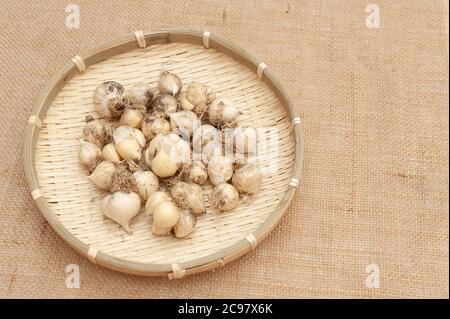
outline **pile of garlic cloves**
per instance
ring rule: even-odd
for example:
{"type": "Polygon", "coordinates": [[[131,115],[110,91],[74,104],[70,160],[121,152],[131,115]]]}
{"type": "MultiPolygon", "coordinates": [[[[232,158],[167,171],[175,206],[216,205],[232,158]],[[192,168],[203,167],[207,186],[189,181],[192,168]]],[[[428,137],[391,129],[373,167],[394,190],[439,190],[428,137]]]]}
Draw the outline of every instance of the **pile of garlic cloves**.
{"type": "Polygon", "coordinates": [[[188,236],[194,231],[197,217],[207,212],[203,186],[210,185],[214,188],[209,196],[209,204],[215,211],[228,211],[237,207],[242,197],[250,198],[258,192],[262,181],[262,175],[258,167],[247,160],[256,151],[257,137],[255,128],[238,126],[238,118],[241,114],[231,99],[217,97],[214,88],[202,83],[190,82],[183,92],[182,80],[175,74],[165,70],[160,73],[157,88],[143,83],[133,85],[126,90],[119,82],[109,81],[99,84],[93,93],[93,103],[96,113],[87,115],[85,125],[81,133],[79,159],[89,172],[90,181],[108,194],[103,198],[101,208],[103,215],[119,224],[127,233],[132,233],[131,220],[140,213],[143,205],[145,214],[150,216],[152,234],[161,236],[172,235],[179,238],[188,236]],[[228,156],[224,150],[227,146],[231,148],[233,156],[228,156]]]}

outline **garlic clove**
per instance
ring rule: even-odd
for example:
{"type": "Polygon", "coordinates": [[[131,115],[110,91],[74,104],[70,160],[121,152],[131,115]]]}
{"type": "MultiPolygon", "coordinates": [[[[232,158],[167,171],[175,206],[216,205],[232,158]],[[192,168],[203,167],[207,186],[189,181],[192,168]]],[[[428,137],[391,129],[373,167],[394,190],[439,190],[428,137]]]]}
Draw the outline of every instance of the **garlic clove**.
{"type": "Polygon", "coordinates": [[[94,144],[95,143],[88,142],[82,139],[79,139],[80,145],[79,159],[80,163],[81,163],[87,166],[90,170],[94,168],[101,161],[102,153],[98,145],[94,144]]]}
{"type": "Polygon", "coordinates": [[[257,193],[261,185],[262,179],[262,175],[260,171],[256,165],[250,164],[246,164],[238,169],[234,174],[232,178],[232,182],[236,189],[239,191],[251,194],[257,193]]]}
{"type": "Polygon", "coordinates": [[[189,235],[195,230],[196,218],[187,210],[182,210],[180,213],[180,218],[173,228],[175,236],[179,238],[187,237],[189,235]]]}
{"type": "Polygon", "coordinates": [[[206,85],[207,90],[206,94],[207,92],[207,99],[206,103],[208,104],[212,103],[215,99],[216,98],[216,94],[213,88],[210,88],[212,87],[206,85]]]}
{"type": "Polygon", "coordinates": [[[102,117],[111,118],[119,117],[123,110],[125,105],[123,99],[124,87],[120,83],[113,81],[109,81],[99,84],[94,91],[93,98],[93,105],[96,110],[102,117]]]}
{"type": "Polygon", "coordinates": [[[112,177],[115,171],[116,171],[116,167],[114,163],[110,161],[101,161],[97,166],[93,172],[89,177],[90,180],[96,185],[101,188],[105,190],[109,190],[110,187],[112,182],[112,177]]]}
{"type": "Polygon", "coordinates": [[[208,178],[207,170],[206,169],[205,165],[201,162],[195,162],[191,163],[187,163],[184,165],[182,170],[184,178],[187,182],[194,183],[200,185],[204,184],[208,178]]]}
{"type": "Polygon", "coordinates": [[[111,219],[117,223],[127,232],[131,235],[130,223],[131,219],[136,216],[139,212],[141,205],[140,196],[134,192],[128,193],[118,191],[108,195],[103,199],[102,206],[102,213],[107,217],[111,219]]]}
{"type": "Polygon", "coordinates": [[[191,111],[180,111],[169,114],[170,120],[170,124],[173,131],[188,137],[192,136],[194,131],[201,126],[201,122],[195,113],[191,111]]]}
{"type": "Polygon", "coordinates": [[[158,228],[153,222],[151,228],[153,234],[159,236],[165,236],[170,235],[173,228],[172,227],[158,228]]]}
{"type": "Polygon", "coordinates": [[[171,201],[161,201],[153,210],[153,222],[157,228],[162,228],[173,227],[178,221],[180,217],[180,213],[178,207],[171,201]]]}
{"type": "Polygon", "coordinates": [[[191,82],[186,88],[186,99],[191,103],[196,106],[202,104],[207,104],[208,98],[208,89],[205,85],[198,82],[191,82]]]}
{"type": "Polygon", "coordinates": [[[213,141],[218,145],[222,143],[222,135],[220,130],[213,126],[209,124],[203,124],[194,131],[192,138],[193,148],[194,152],[199,153],[201,152],[202,146],[206,145],[208,142],[213,141]]]}
{"type": "Polygon", "coordinates": [[[170,123],[165,119],[159,116],[150,114],[147,114],[143,119],[141,126],[141,128],[142,132],[147,140],[151,140],[152,139],[158,134],[162,134],[169,133],[171,129],[170,123]]]}
{"type": "Polygon", "coordinates": [[[214,187],[213,191],[211,195],[211,206],[220,210],[230,210],[234,208],[238,205],[239,201],[239,193],[233,185],[227,183],[223,183],[214,187]]]}
{"type": "Polygon", "coordinates": [[[109,143],[103,147],[102,154],[104,160],[106,160],[111,161],[115,163],[119,163],[122,160],[118,152],[114,143],[109,143]]]}
{"type": "Polygon", "coordinates": [[[196,184],[191,184],[183,182],[177,182],[171,189],[171,194],[174,200],[181,208],[188,209],[192,210],[195,214],[200,214],[205,212],[205,208],[203,196],[203,188],[196,184]]]}
{"type": "Polygon", "coordinates": [[[222,98],[216,100],[209,106],[208,111],[209,121],[214,125],[226,125],[230,126],[234,125],[238,117],[241,113],[236,107],[233,101],[229,99],[222,98]]]}
{"type": "Polygon", "coordinates": [[[155,174],[150,171],[138,171],[133,173],[133,176],[135,179],[138,190],[138,192],[140,196],[143,201],[146,201],[147,199],[152,193],[157,191],[159,187],[159,182],[158,178],[155,174]]]}
{"type": "Polygon", "coordinates": [[[164,152],[158,152],[158,153],[151,161],[151,170],[158,176],[163,178],[172,176],[176,173],[178,169],[178,165],[177,164],[169,155],[164,152]]]}
{"type": "Polygon", "coordinates": [[[141,111],[137,109],[131,108],[127,108],[122,114],[120,120],[120,124],[122,125],[129,126],[133,128],[139,128],[141,127],[141,123],[144,117],[141,111]]]}
{"type": "Polygon", "coordinates": [[[139,105],[149,106],[151,102],[154,95],[155,91],[150,85],[142,83],[138,83],[138,84],[133,85],[129,90],[125,91],[124,96],[125,99],[128,105],[140,104],[139,105]]]}
{"type": "Polygon", "coordinates": [[[183,110],[188,111],[192,111],[194,109],[195,105],[193,104],[187,99],[185,94],[182,94],[181,98],[180,99],[180,105],[183,110]]]}
{"type": "Polygon", "coordinates": [[[121,157],[126,160],[139,160],[141,155],[141,150],[145,142],[145,138],[141,132],[128,126],[120,126],[114,130],[113,136],[115,145],[118,152],[121,157]]]}
{"type": "Polygon", "coordinates": [[[152,101],[152,102],[151,106],[154,112],[158,113],[162,116],[165,117],[169,114],[177,111],[178,104],[177,101],[172,95],[168,94],[158,94],[152,101]]]}
{"type": "Polygon", "coordinates": [[[160,202],[165,201],[172,200],[170,196],[166,193],[161,191],[156,191],[152,193],[151,193],[147,199],[147,200],[145,208],[145,214],[150,215],[152,215],[154,209],[160,202]]]}
{"type": "Polygon", "coordinates": [[[213,185],[218,185],[226,182],[232,178],[233,172],[233,167],[232,163],[228,158],[221,156],[215,156],[209,161],[207,170],[210,181],[213,185]]]}
{"type": "Polygon", "coordinates": [[[181,91],[182,87],[182,82],[180,78],[175,74],[168,71],[165,71],[161,72],[158,84],[158,88],[160,92],[160,93],[164,93],[173,95],[174,96],[178,94],[181,91]]]}
{"type": "Polygon", "coordinates": [[[82,137],[87,141],[95,144],[99,146],[100,147],[102,147],[105,140],[106,134],[106,130],[104,125],[102,124],[91,115],[87,115],[86,118],[86,124],[83,129],[82,133],[82,137]]]}

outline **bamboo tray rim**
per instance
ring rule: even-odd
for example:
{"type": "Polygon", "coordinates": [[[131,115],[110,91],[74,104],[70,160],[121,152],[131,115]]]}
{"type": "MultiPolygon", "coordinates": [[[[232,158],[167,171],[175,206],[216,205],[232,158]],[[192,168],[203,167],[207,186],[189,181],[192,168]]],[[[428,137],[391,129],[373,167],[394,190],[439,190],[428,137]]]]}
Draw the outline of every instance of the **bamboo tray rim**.
{"type": "Polygon", "coordinates": [[[51,80],[42,93],[38,101],[34,106],[26,126],[23,150],[25,172],[32,196],[43,216],[54,230],[71,246],[78,252],[93,262],[113,270],[139,275],[154,276],[167,276],[171,279],[178,278],[208,270],[212,270],[240,257],[255,248],[272,230],[278,223],[288,208],[294,197],[299,181],[303,164],[304,148],[303,125],[282,85],[267,65],[247,51],[215,34],[208,32],[179,29],[167,29],[158,31],[148,32],[138,31],[121,37],[115,40],[103,43],[89,50],[84,54],[75,57],[62,68],[51,80]],[[40,190],[35,163],[35,151],[40,129],[47,111],[56,95],[70,79],[90,66],[116,55],[135,49],[147,47],[153,44],[166,44],[175,42],[188,43],[200,45],[228,55],[257,73],[260,80],[264,82],[273,90],[283,106],[291,123],[295,145],[295,161],[293,165],[292,177],[284,196],[269,217],[252,232],[238,242],[215,253],[181,263],[165,264],[141,263],[117,258],[89,246],[70,233],[58,219],[40,190]]]}

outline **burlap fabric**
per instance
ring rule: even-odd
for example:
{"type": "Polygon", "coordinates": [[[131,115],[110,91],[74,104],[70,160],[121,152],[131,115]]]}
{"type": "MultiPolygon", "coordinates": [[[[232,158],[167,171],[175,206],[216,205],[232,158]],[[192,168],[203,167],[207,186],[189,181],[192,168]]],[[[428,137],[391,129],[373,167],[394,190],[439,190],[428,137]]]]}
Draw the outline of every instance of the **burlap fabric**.
{"type": "Polygon", "coordinates": [[[77,1],[81,11],[80,29],[70,29],[65,26],[67,1],[8,1],[0,0],[1,71],[0,76],[0,188],[0,297],[9,297],[367,297],[448,297],[448,54],[448,1],[377,1],[380,11],[380,28],[368,28],[365,23],[367,1],[160,1],[77,1]],[[172,27],[206,30],[216,33],[254,52],[276,72],[295,102],[304,122],[306,142],[305,165],[298,194],[286,216],[275,230],[255,251],[218,270],[175,281],[164,278],[146,278],[122,274],[96,266],[75,252],[49,227],[32,200],[25,179],[22,162],[23,133],[30,110],[48,81],[72,56],[97,44],[136,30],[151,30],[172,27]],[[79,264],[81,285],[79,289],[66,288],[67,264],[79,264]],[[367,288],[366,278],[378,266],[381,287],[367,288]]]}

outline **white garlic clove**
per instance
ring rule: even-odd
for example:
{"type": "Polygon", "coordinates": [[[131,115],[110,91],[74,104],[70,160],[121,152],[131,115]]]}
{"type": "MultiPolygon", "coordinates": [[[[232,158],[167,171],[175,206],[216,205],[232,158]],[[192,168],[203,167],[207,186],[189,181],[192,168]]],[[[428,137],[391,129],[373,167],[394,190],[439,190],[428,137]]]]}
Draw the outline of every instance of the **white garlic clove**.
{"type": "Polygon", "coordinates": [[[236,107],[233,101],[229,99],[222,98],[214,101],[208,108],[209,121],[214,125],[230,125],[228,126],[234,125],[238,117],[241,113],[236,107]]]}
{"type": "Polygon", "coordinates": [[[164,201],[168,201],[172,200],[170,196],[166,193],[161,191],[156,191],[152,193],[151,193],[147,200],[145,208],[145,214],[148,215],[152,215],[154,209],[160,202],[164,201]]]}
{"type": "Polygon", "coordinates": [[[128,126],[120,126],[114,130],[113,136],[115,145],[118,152],[121,157],[126,160],[139,160],[141,155],[141,150],[145,142],[145,138],[141,132],[128,126]]]}
{"type": "Polygon", "coordinates": [[[256,154],[257,150],[257,133],[255,128],[249,127],[246,128],[238,127],[233,130],[233,146],[236,151],[241,154],[256,154]]]}
{"type": "Polygon", "coordinates": [[[151,167],[153,158],[160,152],[164,152],[171,160],[171,162],[175,162],[179,169],[183,163],[186,163],[190,161],[191,152],[189,143],[180,138],[177,134],[170,133],[168,134],[159,134],[154,137],[150,142],[148,146],[144,151],[144,158],[147,165],[151,167]]]}
{"type": "Polygon", "coordinates": [[[150,85],[142,83],[140,83],[132,86],[129,90],[125,91],[124,96],[126,102],[130,105],[136,104],[140,105],[149,106],[151,102],[154,95],[155,91],[150,85]]]}
{"type": "Polygon", "coordinates": [[[214,185],[218,185],[226,182],[232,178],[233,172],[233,166],[231,160],[225,157],[221,156],[215,156],[209,161],[207,171],[208,169],[208,175],[210,182],[214,185]]]}
{"type": "Polygon", "coordinates": [[[159,236],[165,236],[170,235],[173,228],[173,227],[158,228],[153,222],[151,228],[153,234],[159,236]]]}
{"type": "Polygon", "coordinates": [[[206,169],[205,165],[201,162],[195,162],[191,163],[188,163],[184,165],[182,171],[183,171],[183,175],[186,181],[192,183],[194,183],[200,185],[204,184],[208,178],[207,170],[206,169]]]}
{"type": "Polygon", "coordinates": [[[201,122],[195,113],[191,111],[180,111],[169,114],[170,120],[170,124],[173,131],[184,136],[189,137],[193,135],[194,130],[200,127],[201,122]]]}
{"type": "Polygon", "coordinates": [[[97,166],[93,172],[89,177],[90,180],[96,185],[102,189],[107,190],[111,187],[113,173],[116,171],[116,166],[113,162],[109,161],[101,161],[97,166]]]}
{"type": "Polygon", "coordinates": [[[239,194],[233,185],[227,183],[223,183],[215,186],[211,195],[211,206],[220,210],[230,210],[234,208],[238,205],[239,201],[239,194]]]}
{"type": "Polygon", "coordinates": [[[143,201],[146,201],[147,199],[152,193],[157,191],[159,187],[159,182],[158,178],[155,174],[150,171],[138,171],[133,173],[133,176],[135,180],[138,190],[138,192],[140,196],[143,201]]]}
{"type": "Polygon", "coordinates": [[[189,235],[195,230],[196,219],[194,215],[192,214],[187,210],[182,210],[180,213],[180,218],[173,228],[175,236],[179,238],[187,237],[189,235]]]}
{"type": "Polygon", "coordinates": [[[161,72],[158,84],[158,88],[160,92],[160,93],[164,93],[173,95],[174,96],[178,94],[181,91],[182,87],[182,82],[180,78],[175,74],[168,71],[165,71],[161,72]]]}
{"type": "Polygon", "coordinates": [[[124,108],[124,103],[123,99],[124,87],[120,83],[113,81],[107,81],[97,86],[94,92],[93,97],[93,103],[94,107],[99,114],[103,117],[110,118],[118,117],[123,112],[124,108]]]}
{"type": "Polygon", "coordinates": [[[102,206],[102,213],[107,217],[111,219],[120,225],[126,232],[131,233],[130,224],[131,219],[136,216],[139,212],[141,205],[141,201],[139,195],[133,192],[129,193],[122,192],[118,191],[108,195],[103,199],[102,206]]]}
{"type": "Polygon", "coordinates": [[[114,143],[109,143],[103,147],[102,154],[104,160],[106,160],[111,161],[115,163],[119,163],[122,160],[118,152],[114,143]]]}
{"type": "Polygon", "coordinates": [[[188,111],[192,111],[194,109],[195,105],[193,104],[187,99],[185,94],[182,94],[180,100],[180,105],[183,110],[188,111]]]}
{"type": "Polygon", "coordinates": [[[161,201],[153,210],[153,222],[157,228],[162,228],[173,227],[178,221],[180,217],[180,213],[178,208],[173,201],[161,201]]]}
{"type": "Polygon", "coordinates": [[[169,114],[177,111],[178,104],[176,99],[171,95],[167,94],[158,94],[152,101],[151,106],[154,112],[156,112],[165,117],[169,114]]]}
{"type": "Polygon", "coordinates": [[[186,88],[186,99],[191,103],[196,106],[202,104],[204,105],[207,104],[208,98],[208,88],[204,84],[197,82],[191,82],[186,88]]]}
{"type": "Polygon", "coordinates": [[[146,139],[149,140],[153,139],[157,134],[162,134],[169,133],[171,129],[170,123],[165,119],[159,116],[150,114],[148,114],[142,119],[141,129],[146,139]]]}
{"type": "Polygon", "coordinates": [[[162,152],[158,152],[156,156],[151,160],[151,170],[158,176],[164,178],[172,176],[177,172],[178,168],[178,166],[176,162],[166,153],[161,151],[162,152]]]}
{"type": "Polygon", "coordinates": [[[200,214],[205,212],[205,208],[203,196],[203,188],[196,184],[181,182],[177,182],[171,189],[171,194],[174,200],[181,208],[188,209],[192,210],[195,214],[200,214]]]}
{"type": "Polygon", "coordinates": [[[102,147],[105,140],[106,134],[106,130],[104,125],[97,120],[91,115],[87,115],[89,116],[86,116],[86,124],[83,129],[82,133],[82,137],[87,141],[95,144],[99,146],[100,147],[102,147]]]}
{"type": "Polygon", "coordinates": [[[132,108],[127,108],[122,114],[120,120],[120,124],[125,126],[129,126],[133,128],[139,128],[141,127],[141,123],[143,119],[143,114],[140,110],[132,108]]]}
{"type": "Polygon", "coordinates": [[[262,179],[262,175],[260,171],[256,165],[250,164],[246,164],[238,169],[234,174],[232,178],[232,182],[236,189],[239,191],[251,194],[257,193],[261,185],[262,179]]]}
{"type": "Polygon", "coordinates": [[[79,159],[80,163],[85,165],[89,167],[89,169],[92,169],[101,161],[102,153],[98,145],[95,144],[84,140],[79,138],[80,146],[79,159]]]}

